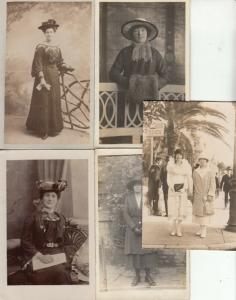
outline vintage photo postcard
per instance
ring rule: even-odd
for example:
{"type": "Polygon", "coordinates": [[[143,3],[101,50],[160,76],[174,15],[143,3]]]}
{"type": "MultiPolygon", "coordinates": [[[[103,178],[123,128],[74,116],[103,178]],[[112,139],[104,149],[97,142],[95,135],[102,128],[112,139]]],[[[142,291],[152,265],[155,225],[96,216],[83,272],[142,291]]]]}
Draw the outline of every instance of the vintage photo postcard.
{"type": "Polygon", "coordinates": [[[5,125],[4,140],[5,148],[26,148],[30,149],[37,148],[85,148],[93,143],[93,107],[91,99],[93,98],[93,65],[93,30],[92,1],[68,1],[38,1],[6,2],[6,34],[5,57],[5,125]]]}
{"type": "Polygon", "coordinates": [[[96,23],[100,26],[96,33],[97,38],[96,45],[98,45],[96,61],[99,61],[99,70],[96,74],[96,83],[97,87],[96,96],[96,121],[98,144],[117,144],[136,145],[142,143],[142,124],[143,120],[142,111],[142,100],[183,100],[188,99],[189,81],[189,38],[188,34],[189,26],[189,1],[166,1],[160,0],[151,2],[139,1],[112,1],[100,2],[96,7],[97,13],[96,23]]]}
{"type": "Polygon", "coordinates": [[[1,206],[6,208],[1,211],[2,227],[2,234],[6,230],[1,241],[1,259],[5,263],[1,277],[1,295],[5,295],[7,299],[11,293],[29,293],[24,299],[30,299],[29,286],[34,286],[39,293],[38,298],[35,294],[33,299],[42,299],[45,292],[56,295],[51,299],[64,299],[70,292],[70,299],[78,299],[78,293],[83,293],[83,299],[95,299],[95,277],[94,224],[93,194],[94,166],[94,153],[90,151],[62,151],[55,153],[55,151],[15,151],[1,152],[1,189],[5,197],[1,201],[1,206]]]}
{"type": "Polygon", "coordinates": [[[144,201],[143,212],[143,238],[142,243],[144,248],[170,248],[220,250],[236,250],[236,209],[235,205],[236,161],[235,125],[236,107],[234,102],[207,102],[193,101],[189,102],[163,101],[144,101],[144,121],[143,134],[144,138],[143,151],[143,197],[144,201]]]}
{"type": "Polygon", "coordinates": [[[188,287],[189,265],[187,252],[182,250],[168,249],[142,249],[142,195],[141,191],[142,187],[142,159],[141,150],[135,149],[131,150],[123,149],[116,150],[112,149],[108,150],[97,150],[96,155],[96,190],[97,200],[96,207],[97,215],[96,226],[97,230],[96,235],[96,246],[97,250],[96,257],[96,298],[100,300],[137,299],[157,299],[159,296],[162,299],[189,299],[188,287]]]}

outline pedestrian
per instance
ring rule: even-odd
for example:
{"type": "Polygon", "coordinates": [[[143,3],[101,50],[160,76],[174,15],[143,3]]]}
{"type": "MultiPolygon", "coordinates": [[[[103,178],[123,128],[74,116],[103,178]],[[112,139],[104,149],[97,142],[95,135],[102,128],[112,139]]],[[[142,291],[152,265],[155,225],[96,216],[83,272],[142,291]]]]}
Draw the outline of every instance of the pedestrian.
{"type": "Polygon", "coordinates": [[[127,195],[125,200],[124,213],[124,219],[126,224],[125,241],[125,252],[135,271],[135,276],[131,284],[132,286],[136,286],[141,280],[140,274],[141,270],[145,270],[145,281],[151,286],[155,286],[156,284],[151,275],[151,271],[153,267],[153,251],[142,248],[142,181],[134,179],[128,183],[127,187],[129,191],[127,195]]]}
{"type": "Polygon", "coordinates": [[[152,211],[153,215],[160,216],[161,214],[161,212],[159,210],[159,199],[160,197],[159,190],[161,186],[161,167],[162,161],[161,157],[156,157],[155,161],[154,162],[151,166],[149,170],[148,181],[148,192],[149,204],[150,208],[152,211]]]}
{"type": "Polygon", "coordinates": [[[229,196],[230,196],[229,192],[232,186],[232,169],[231,167],[227,167],[225,171],[226,172],[223,176],[220,185],[221,190],[223,190],[225,195],[224,200],[225,208],[229,207],[228,206],[229,200],[229,196]]]}
{"type": "Polygon", "coordinates": [[[169,189],[168,192],[168,216],[171,222],[171,236],[175,236],[182,237],[182,221],[186,218],[187,214],[187,208],[188,194],[192,194],[192,169],[188,161],[184,157],[183,153],[180,149],[176,149],[174,153],[174,158],[170,158],[170,159],[167,165],[167,181],[169,189]]]}
{"type": "Polygon", "coordinates": [[[167,174],[167,165],[169,160],[169,156],[167,156],[163,164],[162,165],[160,177],[161,181],[163,194],[165,206],[165,216],[168,217],[168,191],[167,174]]]}
{"type": "Polygon", "coordinates": [[[200,238],[205,238],[207,235],[207,226],[210,224],[211,216],[214,215],[214,205],[216,186],[215,180],[215,176],[213,172],[208,165],[209,160],[208,155],[203,153],[199,157],[199,168],[195,169],[193,173],[193,222],[199,225],[199,229],[196,233],[196,235],[202,237],[200,238]]]}
{"type": "Polygon", "coordinates": [[[59,26],[54,19],[50,19],[47,21],[42,23],[42,25],[38,27],[44,33],[45,40],[36,46],[34,57],[32,65],[31,75],[35,78],[34,83],[30,109],[26,123],[26,128],[43,139],[45,139],[49,136],[53,137],[59,134],[63,128],[63,121],[61,108],[59,72],[73,71],[73,68],[65,64],[63,60],[60,48],[56,44],[54,40],[56,32],[59,26]]]}
{"type": "Polygon", "coordinates": [[[216,171],[215,179],[216,189],[216,193],[215,194],[216,198],[219,198],[220,187],[220,183],[218,174],[216,171]]]}

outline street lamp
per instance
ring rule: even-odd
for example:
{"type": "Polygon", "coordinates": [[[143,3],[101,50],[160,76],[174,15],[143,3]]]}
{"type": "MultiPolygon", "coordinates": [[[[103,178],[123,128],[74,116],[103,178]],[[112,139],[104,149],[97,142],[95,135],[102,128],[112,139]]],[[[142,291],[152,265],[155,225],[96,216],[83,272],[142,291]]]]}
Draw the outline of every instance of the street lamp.
{"type": "Polygon", "coordinates": [[[234,108],[235,113],[234,140],[234,152],[233,171],[232,186],[230,192],[230,198],[229,215],[229,219],[226,228],[225,228],[227,231],[236,232],[236,104],[234,101],[232,104],[234,108]]]}

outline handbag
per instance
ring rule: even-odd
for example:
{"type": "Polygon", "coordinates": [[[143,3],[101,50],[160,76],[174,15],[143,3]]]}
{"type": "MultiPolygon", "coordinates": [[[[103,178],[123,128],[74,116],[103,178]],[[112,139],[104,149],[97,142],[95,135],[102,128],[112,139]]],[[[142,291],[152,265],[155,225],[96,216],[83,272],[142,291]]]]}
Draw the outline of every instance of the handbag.
{"type": "Polygon", "coordinates": [[[213,210],[212,204],[208,201],[206,201],[204,205],[204,214],[208,215],[212,215],[214,213],[213,210]]]}
{"type": "Polygon", "coordinates": [[[183,190],[184,184],[183,183],[179,184],[174,184],[174,191],[177,192],[179,192],[182,188],[183,190]]]}

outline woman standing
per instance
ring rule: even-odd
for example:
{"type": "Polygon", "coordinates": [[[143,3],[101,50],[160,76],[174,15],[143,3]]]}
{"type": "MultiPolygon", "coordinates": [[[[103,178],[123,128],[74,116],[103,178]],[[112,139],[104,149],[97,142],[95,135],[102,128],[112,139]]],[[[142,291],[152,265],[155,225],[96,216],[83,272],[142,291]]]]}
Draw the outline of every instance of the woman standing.
{"type": "Polygon", "coordinates": [[[208,157],[204,154],[199,157],[199,168],[195,169],[193,173],[193,188],[194,186],[193,195],[193,222],[200,226],[199,231],[196,232],[196,235],[200,236],[201,238],[205,238],[207,233],[207,225],[209,225],[211,216],[214,214],[214,202],[216,187],[215,177],[213,173],[208,166],[208,157]]]}
{"type": "Polygon", "coordinates": [[[64,64],[60,48],[54,43],[55,33],[59,26],[54,19],[50,19],[47,21],[42,23],[42,25],[38,27],[44,33],[45,39],[42,43],[39,43],[36,47],[33,61],[31,75],[35,78],[30,109],[26,124],[26,128],[38,135],[43,139],[45,139],[49,136],[55,136],[59,134],[63,128],[63,122],[61,108],[60,91],[59,72],[73,71],[73,69],[65,64],[64,64]]]}
{"type": "Polygon", "coordinates": [[[140,103],[144,100],[151,99],[158,99],[158,91],[167,84],[168,80],[167,73],[167,67],[160,53],[156,49],[151,46],[150,42],[156,38],[158,34],[158,30],[156,26],[144,19],[134,19],[123,24],[121,31],[122,35],[127,39],[131,41],[131,44],[120,51],[115,60],[110,71],[110,79],[115,82],[125,89],[128,89],[128,93],[126,98],[128,102],[140,103]]]}
{"type": "Polygon", "coordinates": [[[66,181],[50,182],[44,182],[40,181],[38,184],[40,199],[38,210],[26,219],[24,225],[21,240],[21,247],[24,255],[23,268],[26,272],[29,282],[35,285],[43,285],[70,284],[71,282],[66,266],[66,262],[50,266],[50,263],[54,262],[53,254],[65,254],[64,249],[64,241],[65,219],[63,216],[55,211],[61,192],[66,188],[66,181]],[[43,267],[37,270],[34,268],[34,264],[42,265],[43,267]]]}
{"type": "Polygon", "coordinates": [[[168,192],[168,214],[169,218],[172,222],[171,229],[171,235],[173,236],[177,235],[178,237],[182,237],[182,223],[185,218],[187,214],[186,207],[187,209],[188,194],[192,194],[192,170],[190,165],[187,160],[183,159],[183,154],[181,150],[177,149],[174,154],[174,159],[170,159],[167,165],[167,181],[169,189],[168,192]]]}
{"type": "Polygon", "coordinates": [[[132,282],[132,285],[135,286],[141,281],[140,272],[144,268],[146,275],[145,280],[151,287],[156,285],[155,281],[151,278],[151,269],[153,265],[153,255],[151,251],[142,249],[142,188],[142,184],[141,180],[133,180],[127,184],[129,192],[125,200],[124,213],[124,218],[126,223],[125,244],[125,253],[131,261],[135,272],[135,277],[132,282]]]}

